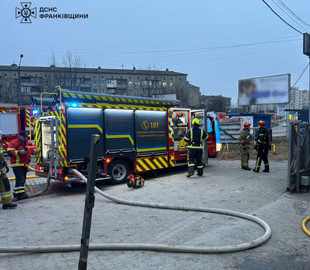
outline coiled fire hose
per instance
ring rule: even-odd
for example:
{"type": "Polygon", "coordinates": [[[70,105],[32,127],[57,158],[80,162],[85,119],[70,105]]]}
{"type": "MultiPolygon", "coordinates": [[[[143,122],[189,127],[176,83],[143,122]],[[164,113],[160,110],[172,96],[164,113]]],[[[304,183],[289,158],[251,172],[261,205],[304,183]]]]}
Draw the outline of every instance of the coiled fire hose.
{"type": "MultiPolygon", "coordinates": [[[[46,192],[48,191],[50,184],[51,179],[50,172],[49,170],[46,183],[44,189],[41,191],[39,191],[30,195],[29,194],[29,198],[37,197],[38,196],[42,195],[46,192]]],[[[29,165],[26,166],[28,170],[36,172],[40,172],[42,173],[43,171],[36,170],[32,167],[29,165]]]]}
{"type": "MultiPolygon", "coordinates": [[[[105,198],[117,203],[133,206],[182,211],[188,211],[210,213],[225,215],[240,218],[251,221],[262,227],[265,231],[264,235],[252,241],[240,244],[223,246],[186,246],[178,245],[150,244],[140,243],[134,244],[130,243],[92,244],[89,245],[89,250],[93,251],[104,250],[132,250],[136,251],[138,250],[164,252],[185,253],[212,254],[231,253],[254,248],[263,244],[271,238],[271,228],[266,222],[254,216],[235,211],[221,209],[207,208],[199,208],[183,206],[171,206],[167,205],[132,201],[125,200],[109,195],[97,188],[95,188],[95,192],[105,198]]],[[[80,251],[80,245],[53,245],[49,246],[22,246],[0,247],[0,253],[40,253],[65,252],[80,251]]],[[[75,169],[70,170],[85,182],[87,182],[87,178],[75,169]]]]}
{"type": "Polygon", "coordinates": [[[310,220],[310,216],[306,217],[302,222],[302,228],[305,234],[310,237],[310,232],[307,228],[307,224],[310,220]]]}

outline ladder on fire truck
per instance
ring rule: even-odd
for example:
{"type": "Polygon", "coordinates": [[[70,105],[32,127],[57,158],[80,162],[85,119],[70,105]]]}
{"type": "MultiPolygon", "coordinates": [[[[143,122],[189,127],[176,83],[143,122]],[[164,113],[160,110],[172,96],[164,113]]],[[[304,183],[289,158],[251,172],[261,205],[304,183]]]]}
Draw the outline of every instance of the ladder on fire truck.
{"type": "Polygon", "coordinates": [[[58,120],[55,116],[43,116],[45,117],[40,117],[39,122],[41,123],[42,131],[42,157],[44,161],[49,163],[49,169],[51,177],[55,179],[57,178],[57,168],[60,161],[59,150],[58,126],[59,125],[58,120]]]}

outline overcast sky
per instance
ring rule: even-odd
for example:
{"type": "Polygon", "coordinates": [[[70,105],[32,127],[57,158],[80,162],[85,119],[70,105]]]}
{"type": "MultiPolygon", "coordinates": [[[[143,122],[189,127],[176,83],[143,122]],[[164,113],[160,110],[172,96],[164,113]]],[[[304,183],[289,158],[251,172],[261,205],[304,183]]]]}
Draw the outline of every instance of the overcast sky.
{"type": "MultiPolygon", "coordinates": [[[[31,9],[37,7],[37,16],[41,15],[39,7],[57,7],[57,14],[88,14],[88,19],[50,19],[32,18],[32,24],[21,24],[21,18],[15,18],[15,7],[21,8],[20,0],[1,0],[0,20],[1,24],[0,65],[8,65],[19,62],[19,54],[24,54],[22,65],[48,66],[53,51],[58,65],[62,65],[63,55],[68,51],[80,57],[82,63],[88,67],[117,68],[130,68],[134,66],[138,69],[167,69],[188,74],[189,82],[200,87],[202,94],[231,96],[236,102],[238,81],[240,79],[291,73],[291,85],[295,82],[308,63],[308,59],[302,52],[302,35],[290,28],[271,12],[261,0],[128,0],[98,0],[86,1],[79,0],[69,1],[51,0],[32,1],[31,9]],[[247,46],[236,46],[234,45],[252,44],[247,46]]],[[[282,0],[293,12],[310,25],[309,11],[310,7],[310,0],[282,0]]],[[[310,32],[310,26],[293,20],[279,8],[280,0],[266,0],[276,11],[301,32],[310,32]]],[[[308,89],[308,71],[296,85],[302,89],[308,89]]]]}

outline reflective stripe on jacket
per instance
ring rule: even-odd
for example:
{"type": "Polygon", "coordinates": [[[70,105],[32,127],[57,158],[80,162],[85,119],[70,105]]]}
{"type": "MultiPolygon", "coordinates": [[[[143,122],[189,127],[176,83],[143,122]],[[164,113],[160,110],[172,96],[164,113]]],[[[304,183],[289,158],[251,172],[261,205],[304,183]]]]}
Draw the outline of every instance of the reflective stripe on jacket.
{"type": "Polygon", "coordinates": [[[207,139],[207,135],[205,131],[199,128],[192,128],[194,129],[190,129],[185,136],[184,139],[186,142],[190,142],[192,143],[188,145],[188,148],[197,148],[201,149],[202,147],[202,141],[206,139],[207,139]]]}
{"type": "Polygon", "coordinates": [[[259,128],[257,135],[256,141],[258,145],[264,145],[269,146],[269,140],[268,133],[266,128],[259,128]]]}
{"type": "Polygon", "coordinates": [[[243,129],[240,134],[240,144],[243,145],[249,145],[250,143],[251,138],[250,133],[248,129],[243,129]]]}
{"type": "Polygon", "coordinates": [[[15,139],[10,142],[7,150],[9,151],[11,155],[10,159],[10,163],[12,163],[8,166],[11,167],[23,166],[30,163],[30,157],[26,154],[21,154],[20,151],[24,149],[27,146],[33,146],[33,144],[29,141],[23,142],[18,138],[16,139],[15,139]]]}

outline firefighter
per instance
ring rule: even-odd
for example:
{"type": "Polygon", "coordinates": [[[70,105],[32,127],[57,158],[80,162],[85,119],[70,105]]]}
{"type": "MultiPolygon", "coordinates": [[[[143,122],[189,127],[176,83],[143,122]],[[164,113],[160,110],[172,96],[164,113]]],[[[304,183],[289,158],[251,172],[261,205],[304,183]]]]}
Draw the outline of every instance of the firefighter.
{"type": "Polygon", "coordinates": [[[243,128],[240,135],[240,145],[241,163],[241,168],[245,170],[251,170],[248,165],[249,159],[249,147],[251,138],[250,133],[250,128],[251,124],[249,122],[245,122],[243,126],[243,128]]]}
{"type": "Polygon", "coordinates": [[[27,172],[27,167],[25,166],[30,164],[30,154],[36,155],[36,150],[34,150],[30,153],[28,151],[27,146],[34,146],[28,139],[28,133],[25,131],[21,131],[17,139],[12,140],[9,144],[8,149],[10,157],[10,163],[9,167],[12,167],[16,180],[14,191],[14,198],[17,200],[21,200],[29,198],[25,191],[25,184],[27,172]]]}
{"type": "Polygon", "coordinates": [[[200,130],[199,123],[200,125],[199,119],[195,118],[192,120],[193,128],[188,131],[184,138],[185,142],[189,143],[188,144],[188,172],[187,177],[191,177],[194,173],[195,169],[195,164],[196,166],[198,171],[197,175],[202,177],[203,173],[203,167],[202,158],[203,148],[202,150],[203,144],[203,140],[207,140],[207,135],[205,131],[201,129],[200,130]]]}
{"type": "Polygon", "coordinates": [[[13,209],[17,207],[17,204],[12,203],[11,188],[9,181],[6,175],[9,170],[3,153],[2,145],[0,143],[0,196],[2,204],[2,208],[5,209],[13,209]]]}
{"type": "Polygon", "coordinates": [[[268,153],[269,150],[271,150],[271,146],[269,140],[267,129],[265,128],[266,124],[263,120],[258,121],[259,127],[255,141],[256,141],[255,147],[254,147],[257,152],[257,156],[255,168],[252,170],[255,172],[259,172],[261,164],[262,159],[266,168],[262,171],[268,173],[269,173],[268,153]]]}

